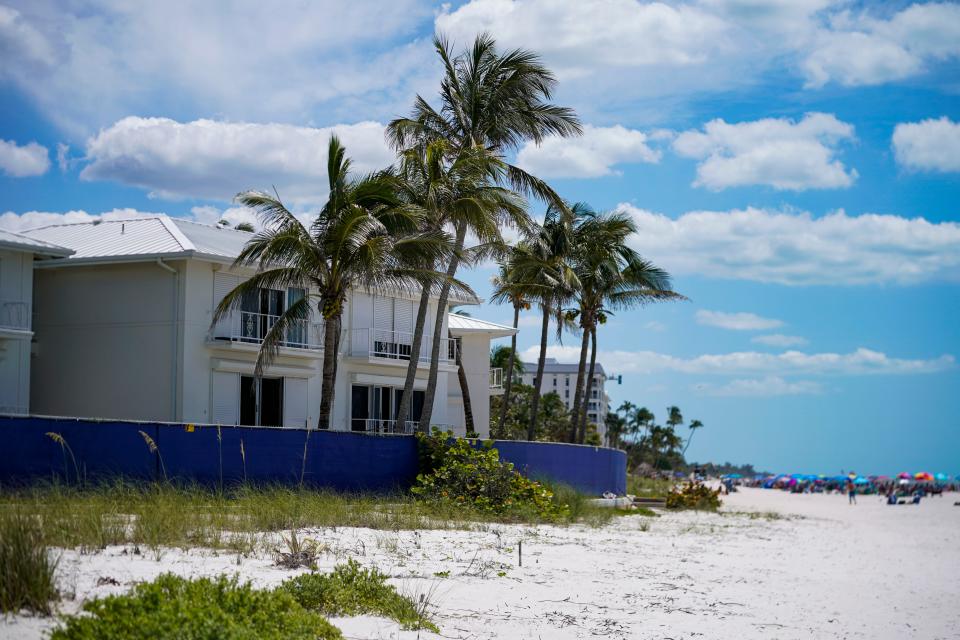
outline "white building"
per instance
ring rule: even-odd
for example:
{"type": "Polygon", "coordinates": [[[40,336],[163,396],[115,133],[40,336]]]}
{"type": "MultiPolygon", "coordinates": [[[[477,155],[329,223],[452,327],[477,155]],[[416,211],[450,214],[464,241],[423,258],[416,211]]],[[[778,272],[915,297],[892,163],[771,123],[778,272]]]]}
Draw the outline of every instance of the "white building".
{"type": "MultiPolygon", "coordinates": [[[[555,358],[546,358],[541,389],[542,394],[556,393],[564,403],[568,410],[572,410],[574,400],[578,370],[578,364],[559,363],[555,358]]],[[[595,425],[599,436],[603,442],[606,434],[605,419],[609,410],[610,399],[605,390],[606,375],[601,363],[595,363],[593,383],[590,396],[587,400],[587,416],[588,422],[595,425]]],[[[524,370],[522,382],[527,385],[533,385],[537,369],[537,362],[523,364],[524,370]]],[[[589,372],[589,361],[586,368],[589,372]]]]}
{"type": "Polygon", "coordinates": [[[11,232],[0,230],[0,411],[15,414],[24,414],[29,412],[30,385],[31,343],[33,335],[33,311],[32,304],[34,263],[40,260],[67,256],[72,253],[69,249],[11,232]]]}
{"type": "MultiPolygon", "coordinates": [[[[260,290],[229,317],[211,327],[213,312],[223,296],[253,272],[234,269],[231,264],[252,234],[161,216],[146,218],[48,226],[26,232],[27,237],[72,248],[71,257],[39,263],[34,280],[34,303],[37,311],[30,411],[37,414],[164,421],[302,427],[317,424],[320,404],[323,326],[318,317],[290,330],[284,348],[258,381],[253,374],[260,341],[285,306],[305,294],[302,290],[260,290]]],[[[331,429],[386,432],[410,430],[412,423],[397,426],[392,419],[407,368],[418,295],[355,290],[345,306],[331,429]]],[[[488,353],[490,338],[513,334],[512,328],[472,319],[451,318],[445,315],[439,379],[431,422],[464,434],[463,405],[454,357],[460,344],[477,431],[484,438],[488,435],[491,376],[488,353]]],[[[430,312],[416,380],[411,419],[420,416],[426,383],[435,301],[430,312]]],[[[450,307],[480,303],[478,299],[451,296],[450,307]]]]}

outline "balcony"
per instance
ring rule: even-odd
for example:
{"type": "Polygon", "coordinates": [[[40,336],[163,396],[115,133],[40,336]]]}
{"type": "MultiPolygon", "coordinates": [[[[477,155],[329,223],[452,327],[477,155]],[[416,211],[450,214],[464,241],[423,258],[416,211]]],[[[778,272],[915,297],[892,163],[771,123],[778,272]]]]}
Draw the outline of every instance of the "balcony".
{"type": "MultiPolygon", "coordinates": [[[[234,311],[220,321],[211,332],[211,340],[258,346],[276,323],[279,316],[242,311],[234,311]]],[[[293,322],[288,325],[281,347],[293,349],[318,351],[323,349],[324,332],[322,323],[303,320],[293,322]]]]}
{"type": "Polygon", "coordinates": [[[31,330],[31,307],[29,303],[21,301],[11,300],[0,300],[0,330],[20,332],[27,332],[31,330]]]}
{"type": "Polygon", "coordinates": [[[379,419],[351,419],[351,430],[355,432],[363,432],[371,434],[385,435],[390,434],[413,434],[416,430],[418,423],[415,421],[403,421],[402,425],[395,420],[379,419]]]}
{"type": "MultiPolygon", "coordinates": [[[[351,330],[348,354],[352,357],[367,358],[371,360],[407,362],[412,358],[413,333],[365,328],[351,330]]],[[[444,363],[455,362],[457,343],[455,339],[441,338],[439,362],[444,363]]],[[[424,336],[418,356],[418,362],[425,363],[430,362],[432,339],[428,336],[424,336]]]]}

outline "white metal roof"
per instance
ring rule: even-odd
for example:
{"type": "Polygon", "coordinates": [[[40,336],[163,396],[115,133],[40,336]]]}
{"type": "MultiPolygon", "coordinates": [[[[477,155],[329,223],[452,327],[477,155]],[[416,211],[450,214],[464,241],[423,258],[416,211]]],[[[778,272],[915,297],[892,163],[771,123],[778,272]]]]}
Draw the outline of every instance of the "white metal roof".
{"type": "Polygon", "coordinates": [[[38,239],[10,231],[0,229],[0,248],[12,249],[12,250],[29,252],[40,255],[59,256],[67,256],[73,253],[71,249],[38,239]]]}
{"type": "Polygon", "coordinates": [[[518,330],[512,327],[454,313],[451,313],[448,320],[450,332],[456,336],[480,333],[486,334],[492,337],[503,337],[515,335],[518,330]]]}

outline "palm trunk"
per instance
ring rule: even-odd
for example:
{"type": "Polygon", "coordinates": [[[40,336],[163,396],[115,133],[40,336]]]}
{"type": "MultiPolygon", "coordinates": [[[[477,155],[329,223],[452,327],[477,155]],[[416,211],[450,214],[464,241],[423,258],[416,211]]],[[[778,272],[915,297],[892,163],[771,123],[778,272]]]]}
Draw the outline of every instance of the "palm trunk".
{"type": "Polygon", "coordinates": [[[466,232],[466,225],[462,223],[457,228],[455,249],[450,261],[446,274],[446,278],[441,287],[432,339],[430,367],[422,414],[419,426],[421,430],[429,432],[430,428],[438,375],[439,357],[443,324],[447,311],[447,305],[451,284],[451,280],[455,277],[464,243],[466,232]]]}
{"type": "Polygon", "coordinates": [[[690,434],[681,453],[681,457],[684,457],[687,449],[688,449],[690,443],[695,432],[695,430],[691,430],[690,434]]]}
{"type": "Polygon", "coordinates": [[[324,326],[324,345],[322,383],[320,409],[318,424],[318,429],[329,429],[331,412],[334,405],[335,385],[338,362],[340,316],[336,315],[326,319],[324,326]]]}
{"type": "Polygon", "coordinates": [[[586,384],[586,397],[583,403],[582,417],[577,440],[578,444],[583,444],[585,438],[589,400],[592,389],[595,374],[596,352],[597,348],[596,329],[594,325],[585,331],[590,332],[591,342],[591,350],[589,372],[586,384]]]}
{"type": "Polygon", "coordinates": [[[467,437],[476,437],[476,432],[473,418],[472,407],[469,390],[468,382],[462,360],[461,349],[460,351],[461,344],[459,342],[456,349],[456,362],[458,370],[458,379],[462,397],[465,422],[465,429],[467,437]]]}
{"type": "Polygon", "coordinates": [[[548,332],[549,328],[550,310],[549,306],[543,305],[543,319],[541,333],[540,349],[536,376],[534,382],[534,388],[531,403],[531,413],[527,436],[527,441],[534,441],[536,432],[538,413],[541,391],[543,372],[545,365],[548,332]]]}
{"type": "Polygon", "coordinates": [[[411,349],[411,354],[407,369],[401,400],[397,409],[395,417],[397,427],[401,432],[405,432],[405,422],[409,413],[410,404],[413,394],[417,369],[419,362],[422,343],[431,290],[431,286],[425,283],[420,299],[411,349]]]}
{"type": "Polygon", "coordinates": [[[587,354],[589,349],[589,339],[590,333],[587,327],[582,327],[583,333],[574,400],[573,406],[570,414],[571,418],[571,424],[569,442],[574,443],[577,441],[577,432],[581,406],[581,401],[586,402],[584,395],[584,380],[587,354]]]}
{"type": "MultiPolygon", "coordinates": [[[[515,362],[517,339],[516,331],[511,337],[511,347],[506,374],[504,393],[501,399],[501,409],[498,424],[498,434],[502,437],[508,410],[509,403],[512,385],[513,371],[515,362]]],[[[515,331],[518,327],[520,309],[519,305],[514,304],[514,312],[513,327],[515,331]]]]}

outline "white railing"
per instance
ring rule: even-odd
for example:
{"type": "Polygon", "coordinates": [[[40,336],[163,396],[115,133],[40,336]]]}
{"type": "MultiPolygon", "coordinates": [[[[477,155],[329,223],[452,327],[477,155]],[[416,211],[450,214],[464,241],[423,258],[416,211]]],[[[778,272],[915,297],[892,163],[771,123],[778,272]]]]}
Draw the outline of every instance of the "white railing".
{"type": "Polygon", "coordinates": [[[495,389],[499,389],[503,387],[503,368],[490,368],[490,388],[495,389]]]}
{"type": "Polygon", "coordinates": [[[30,330],[31,326],[31,307],[29,303],[21,301],[11,300],[0,300],[0,327],[21,330],[30,330]]]}
{"type": "Polygon", "coordinates": [[[378,419],[351,419],[351,430],[356,431],[362,431],[375,434],[413,434],[416,430],[418,422],[414,421],[404,421],[400,426],[396,420],[378,419]]]}
{"type": "MultiPolygon", "coordinates": [[[[279,316],[242,311],[234,311],[220,321],[213,330],[211,337],[215,340],[226,340],[254,344],[261,344],[266,336],[276,323],[279,316]]],[[[292,348],[318,350],[323,348],[323,323],[299,320],[289,323],[281,346],[292,348]]]]}
{"type": "MultiPolygon", "coordinates": [[[[349,352],[352,357],[367,357],[391,360],[410,361],[412,354],[413,333],[365,328],[351,330],[349,352]]],[[[451,339],[441,339],[439,361],[454,361],[456,353],[456,341],[451,339]]],[[[422,341],[417,360],[424,363],[430,361],[432,338],[425,336],[422,341]]]]}

